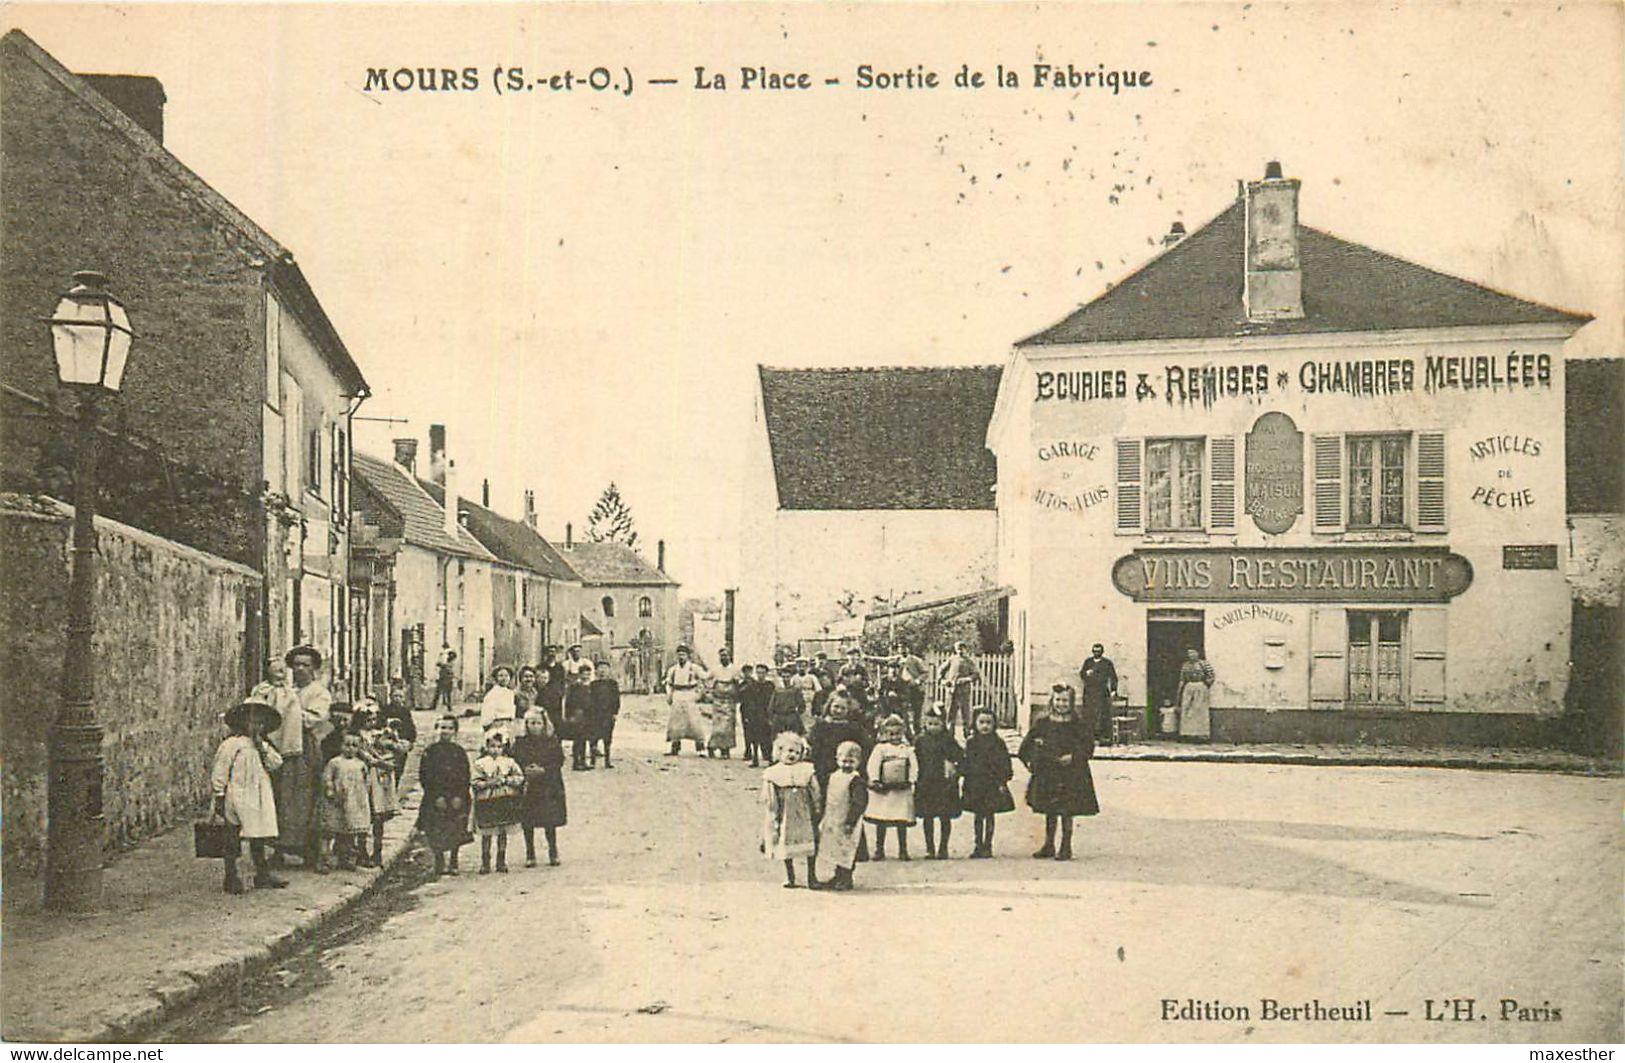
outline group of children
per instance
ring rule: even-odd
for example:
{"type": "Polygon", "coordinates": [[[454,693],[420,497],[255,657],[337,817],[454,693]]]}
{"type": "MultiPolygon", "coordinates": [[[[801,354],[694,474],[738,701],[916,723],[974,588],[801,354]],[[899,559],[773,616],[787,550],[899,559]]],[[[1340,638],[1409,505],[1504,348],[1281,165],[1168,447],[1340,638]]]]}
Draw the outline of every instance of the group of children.
{"type": "MultiPolygon", "coordinates": [[[[398,812],[397,788],[415,735],[404,734],[399,720],[382,721],[376,709],[340,703],[331,705],[327,729],[318,746],[317,794],[313,870],[325,875],[335,863],[340,870],[381,866],[384,824],[398,812]]],[[[282,767],[283,758],[267,736],[282,726],[281,712],[273,705],[273,692],[264,684],[223,716],[229,733],[217,751],[211,775],[214,818],[237,826],[239,838],[248,840],[257,888],[284,888],[288,883],[273,873],[267,849],[278,836],[275,789],[270,776],[282,767]]],[[[247,891],[233,856],[225,859],[225,891],[236,895],[247,891]]]]}
{"type": "Polygon", "coordinates": [[[507,872],[507,843],[514,826],[522,828],[528,869],[537,866],[535,831],[544,830],[550,867],[559,865],[557,830],[568,822],[563,770],[564,754],[561,740],[547,713],[538,711],[523,716],[524,732],[510,741],[504,729],[495,726],[486,732],[480,753],[472,760],[457,739],[458,721],[454,716],[445,716],[436,723],[436,740],[426,748],[419,766],[422,796],[417,825],[434,856],[434,876],[459,874],[459,851],[479,832],[482,874],[507,872]]]}
{"type": "MultiPolygon", "coordinates": [[[[502,728],[506,736],[516,738],[525,730],[524,722],[533,713],[547,716],[550,731],[559,739],[572,741],[572,770],[592,770],[602,758],[604,768],[612,768],[611,753],[615,725],[621,706],[621,692],[607,660],[595,664],[581,657],[567,657],[562,660],[552,660],[540,670],[527,664],[519,668],[516,686],[514,672],[504,664],[493,671],[493,684],[482,699],[480,713],[481,725],[488,734],[493,728],[502,728]]],[[[571,647],[571,653],[577,653],[580,647],[571,647]]]]}
{"type": "Polygon", "coordinates": [[[928,859],[947,859],[953,821],[966,811],[975,816],[974,860],[992,857],[996,815],[1015,808],[1008,784],[1013,774],[1011,758],[990,710],[976,712],[973,732],[963,745],[947,730],[941,704],[924,715],[921,732],[910,741],[905,719],[893,713],[876,723],[874,741],[848,698],[832,697],[806,737],[795,727],[785,727],[772,740],[772,764],[763,772],[764,854],[783,863],[787,889],[797,886],[795,861],[804,860],[808,887],[851,890],[854,865],[868,858],[863,823],[873,826],[873,861],[887,860],[887,834],[895,834],[897,859],[909,860],[908,831],[918,819],[923,825],[928,859]]]}

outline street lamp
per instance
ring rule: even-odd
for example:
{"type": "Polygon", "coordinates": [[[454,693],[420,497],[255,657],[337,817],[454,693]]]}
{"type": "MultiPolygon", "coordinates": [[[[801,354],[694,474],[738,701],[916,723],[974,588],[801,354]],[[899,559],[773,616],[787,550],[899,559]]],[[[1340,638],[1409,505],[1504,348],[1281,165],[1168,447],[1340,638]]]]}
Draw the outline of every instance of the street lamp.
{"type": "Polygon", "coordinates": [[[62,911],[89,911],[100,907],[104,842],[102,729],[97,722],[94,704],[93,649],[96,533],[97,405],[102,396],[118,392],[133,336],[123,305],[107,291],[105,275],[85,270],[74,274],[74,286],[62,296],[49,320],[59,380],[77,399],[74,457],[74,510],[72,560],[60,706],[49,735],[48,848],[45,900],[48,907],[62,911]]]}

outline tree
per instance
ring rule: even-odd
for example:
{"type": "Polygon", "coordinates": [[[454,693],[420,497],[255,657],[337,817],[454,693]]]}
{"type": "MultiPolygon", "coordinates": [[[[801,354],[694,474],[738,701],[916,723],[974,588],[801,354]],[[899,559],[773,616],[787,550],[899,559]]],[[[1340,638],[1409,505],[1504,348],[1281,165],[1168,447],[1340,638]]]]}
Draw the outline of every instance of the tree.
{"type": "Polygon", "coordinates": [[[586,531],[586,540],[594,542],[618,542],[632,549],[637,549],[638,535],[635,529],[632,514],[615,484],[611,482],[602,494],[589,515],[586,531]]]}

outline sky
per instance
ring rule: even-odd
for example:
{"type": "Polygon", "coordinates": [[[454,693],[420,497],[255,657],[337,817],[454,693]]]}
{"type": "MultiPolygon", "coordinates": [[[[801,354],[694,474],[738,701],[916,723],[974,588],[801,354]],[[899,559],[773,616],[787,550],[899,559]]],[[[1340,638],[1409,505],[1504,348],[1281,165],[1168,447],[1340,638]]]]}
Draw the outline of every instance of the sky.
{"type": "Polygon", "coordinates": [[[560,539],[614,480],[647,543],[668,541],[668,568],[691,595],[715,594],[737,581],[741,485],[758,367],[991,364],[1143,262],[1175,219],[1193,228],[1220,212],[1274,158],[1300,180],[1303,223],[1513,293],[1597,316],[1569,345],[1570,357],[1618,356],[1625,343],[1624,9],[1616,4],[1330,4],[484,5],[413,5],[9,6],[3,15],[76,72],[153,74],[167,89],[166,146],[292,250],[373,389],[359,414],[405,421],[357,425],[358,447],[387,458],[391,439],[443,424],[467,494],[488,478],[494,508],[517,517],[524,489],[535,489],[543,533],[560,539]],[[602,65],[633,93],[584,89],[495,92],[493,68],[583,76],[602,65]],[[474,67],[474,91],[368,91],[368,70],[474,67]],[[1152,74],[1148,88],[1034,87],[1033,64],[1152,74]],[[935,70],[937,89],[859,88],[861,65],[880,71],[935,70]],[[742,67],[810,75],[808,89],[742,90],[742,67]],[[991,80],[1001,64],[1020,87],[955,88],[962,64],[991,80]],[[726,77],[726,91],[695,89],[697,65],[726,77]]]}

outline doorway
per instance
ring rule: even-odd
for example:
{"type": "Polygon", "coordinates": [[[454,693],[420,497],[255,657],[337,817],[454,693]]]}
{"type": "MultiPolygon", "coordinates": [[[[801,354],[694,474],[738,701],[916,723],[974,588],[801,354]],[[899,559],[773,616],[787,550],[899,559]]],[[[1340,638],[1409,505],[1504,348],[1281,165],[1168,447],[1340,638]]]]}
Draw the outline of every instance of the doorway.
{"type": "Polygon", "coordinates": [[[1150,610],[1147,615],[1147,694],[1153,708],[1177,704],[1180,672],[1187,650],[1193,648],[1205,657],[1205,618],[1202,610],[1169,610],[1150,610]]]}

